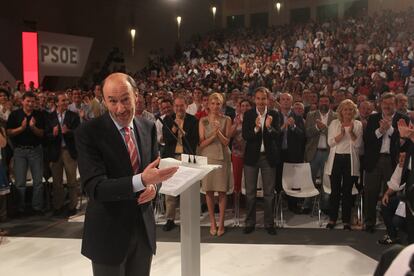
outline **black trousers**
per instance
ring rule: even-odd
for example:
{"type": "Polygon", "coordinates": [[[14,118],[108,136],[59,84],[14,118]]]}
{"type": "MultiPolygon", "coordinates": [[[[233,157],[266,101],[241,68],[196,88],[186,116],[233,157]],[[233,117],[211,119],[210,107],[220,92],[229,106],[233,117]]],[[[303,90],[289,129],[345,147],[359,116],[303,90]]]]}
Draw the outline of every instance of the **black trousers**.
{"type": "Polygon", "coordinates": [[[405,219],[395,215],[395,213],[397,209],[400,202],[400,198],[396,195],[392,195],[389,199],[387,206],[381,204],[381,214],[383,218],[383,220],[387,230],[387,234],[389,235],[391,239],[394,239],[398,237],[398,229],[404,228],[405,224],[405,219]]]}
{"type": "Polygon", "coordinates": [[[374,227],[376,224],[377,205],[379,196],[386,186],[386,182],[390,179],[394,169],[392,166],[391,157],[387,154],[381,154],[377,163],[375,167],[372,171],[365,171],[364,188],[364,218],[366,226],[374,227]]]}
{"type": "Polygon", "coordinates": [[[408,244],[414,244],[414,217],[413,215],[407,206],[406,207],[406,228],[408,236],[407,239],[408,244]]]}
{"type": "Polygon", "coordinates": [[[351,175],[351,160],[350,154],[335,154],[333,166],[330,178],[331,180],[330,208],[329,216],[331,221],[337,221],[340,201],[342,201],[342,222],[350,225],[351,219],[352,197],[353,178],[351,175]]]}
{"type": "Polygon", "coordinates": [[[143,220],[136,228],[133,232],[129,248],[125,257],[121,264],[117,265],[113,265],[99,264],[92,262],[93,274],[95,276],[149,276],[150,272],[152,257],[152,250],[150,246],[145,228],[143,220]]]}

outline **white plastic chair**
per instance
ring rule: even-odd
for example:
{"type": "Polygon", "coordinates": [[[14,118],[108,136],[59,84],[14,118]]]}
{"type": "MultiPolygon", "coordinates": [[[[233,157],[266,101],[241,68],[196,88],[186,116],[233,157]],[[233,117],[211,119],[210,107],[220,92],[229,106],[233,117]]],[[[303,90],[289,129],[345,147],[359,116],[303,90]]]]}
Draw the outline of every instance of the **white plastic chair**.
{"type": "MultiPolygon", "coordinates": [[[[362,213],[363,207],[363,198],[362,194],[360,194],[357,188],[353,184],[352,190],[352,194],[353,196],[357,195],[359,199],[358,201],[357,212],[358,221],[363,222],[363,211],[362,213]]],[[[330,176],[326,174],[324,174],[323,177],[323,189],[326,194],[331,194],[331,185],[330,176]]]]}
{"type": "MultiPolygon", "coordinates": [[[[283,168],[282,183],[283,191],[289,196],[299,198],[307,198],[319,196],[319,191],[315,187],[312,178],[310,164],[308,163],[284,163],[283,168]]],[[[276,221],[278,221],[277,218],[278,213],[280,212],[280,226],[283,227],[284,225],[283,217],[282,198],[281,192],[275,206],[275,211],[276,221]]],[[[319,225],[321,220],[319,204],[319,200],[315,197],[314,208],[315,210],[316,204],[318,209],[319,225]]]]}

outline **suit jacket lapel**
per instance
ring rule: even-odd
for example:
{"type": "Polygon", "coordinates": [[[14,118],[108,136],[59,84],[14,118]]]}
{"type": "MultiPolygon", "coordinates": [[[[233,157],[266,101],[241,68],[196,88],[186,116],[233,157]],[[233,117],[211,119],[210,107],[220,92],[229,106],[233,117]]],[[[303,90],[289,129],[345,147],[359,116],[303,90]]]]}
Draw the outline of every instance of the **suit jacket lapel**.
{"type": "Polygon", "coordinates": [[[396,127],[399,119],[401,118],[397,112],[396,112],[393,117],[392,120],[392,126],[395,127],[396,127]]]}
{"type": "Polygon", "coordinates": [[[329,112],[328,115],[328,123],[327,127],[328,127],[330,123],[334,120],[334,115],[332,110],[327,111],[329,112]]]}
{"type": "Polygon", "coordinates": [[[136,142],[138,147],[139,161],[139,171],[142,172],[144,168],[143,167],[144,162],[145,162],[142,149],[142,140],[139,134],[139,130],[144,128],[141,127],[141,123],[138,119],[134,118],[133,123],[134,121],[134,129],[136,140],[136,142]]]}
{"type": "Polygon", "coordinates": [[[64,124],[68,127],[70,128],[71,126],[70,121],[71,117],[70,119],[70,113],[67,111],[69,111],[68,109],[65,113],[64,119],[63,120],[63,124],[64,124]]]}
{"type": "Polygon", "coordinates": [[[322,118],[322,116],[320,110],[319,110],[314,114],[316,115],[314,121],[315,119],[315,123],[317,119],[321,120],[322,118]]]}

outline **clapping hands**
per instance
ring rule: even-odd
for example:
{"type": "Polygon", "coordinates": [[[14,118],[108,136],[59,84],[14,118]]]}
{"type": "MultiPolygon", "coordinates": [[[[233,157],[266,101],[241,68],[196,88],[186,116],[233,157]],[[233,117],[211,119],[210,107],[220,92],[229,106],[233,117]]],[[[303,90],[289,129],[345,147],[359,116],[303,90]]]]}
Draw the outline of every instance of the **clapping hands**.
{"type": "Polygon", "coordinates": [[[414,132],[414,127],[411,123],[407,124],[404,119],[400,119],[397,124],[398,125],[398,129],[400,134],[400,137],[405,138],[410,138],[413,136],[414,132]]]}

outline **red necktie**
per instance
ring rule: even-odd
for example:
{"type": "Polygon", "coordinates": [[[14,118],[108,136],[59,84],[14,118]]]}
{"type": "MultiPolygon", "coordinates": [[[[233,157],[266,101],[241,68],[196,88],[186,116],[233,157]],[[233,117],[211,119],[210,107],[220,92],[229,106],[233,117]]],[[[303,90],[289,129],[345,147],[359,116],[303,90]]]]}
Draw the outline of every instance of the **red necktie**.
{"type": "Polygon", "coordinates": [[[124,133],[124,138],[130,158],[132,168],[134,173],[138,173],[139,167],[138,153],[137,148],[131,136],[131,131],[129,127],[125,127],[124,129],[123,127],[124,133]]]}

